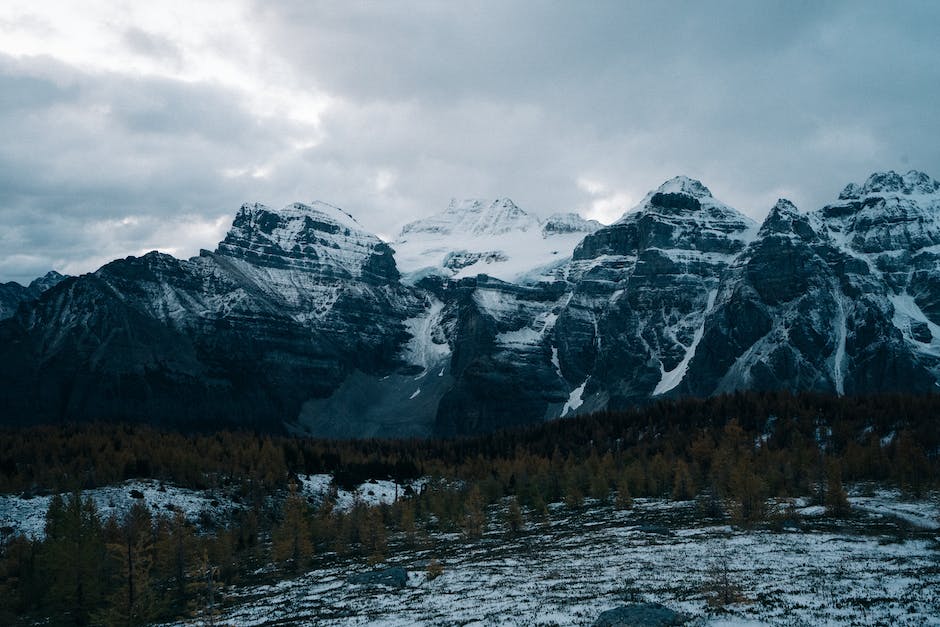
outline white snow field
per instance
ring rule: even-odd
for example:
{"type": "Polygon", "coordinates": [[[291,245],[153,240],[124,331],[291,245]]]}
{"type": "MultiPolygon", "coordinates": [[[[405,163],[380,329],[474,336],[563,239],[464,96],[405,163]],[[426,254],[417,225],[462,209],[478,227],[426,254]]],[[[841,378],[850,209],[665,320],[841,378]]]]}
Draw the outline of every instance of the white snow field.
{"type": "MultiPolygon", "coordinates": [[[[623,511],[596,504],[574,513],[554,505],[550,524],[529,523],[523,536],[509,538],[497,521],[501,512],[491,511],[491,529],[481,541],[467,541],[457,534],[442,534],[428,539],[419,549],[390,548],[391,564],[409,569],[408,585],[402,589],[347,584],[348,574],[370,570],[364,563],[340,559],[330,554],[319,556],[313,569],[301,577],[271,585],[230,590],[217,624],[248,625],[590,625],[601,612],[630,602],[658,602],[690,616],[692,625],[940,625],[940,495],[906,502],[897,493],[883,490],[850,497],[856,513],[847,520],[797,516],[780,522],[779,530],[740,530],[701,516],[695,503],[637,498],[633,510],[623,511]],[[708,604],[722,567],[742,600],[722,609],[708,604]],[[443,575],[430,580],[426,566],[433,558],[443,563],[443,575]]],[[[206,624],[200,619],[185,624],[206,624]]]]}
{"type": "MultiPolygon", "coordinates": [[[[164,513],[172,516],[179,509],[193,523],[198,523],[200,516],[207,515],[216,521],[223,522],[231,517],[232,510],[242,507],[223,495],[221,491],[188,489],[149,479],[127,480],[122,484],[91,489],[82,492],[82,498],[91,497],[102,521],[112,516],[123,517],[137,501],[147,505],[153,514],[164,513]],[[134,498],[130,493],[136,490],[143,498],[134,498]]],[[[29,498],[14,494],[0,494],[0,528],[6,529],[0,540],[18,533],[37,539],[44,538],[45,518],[52,496],[36,496],[29,498]]]]}

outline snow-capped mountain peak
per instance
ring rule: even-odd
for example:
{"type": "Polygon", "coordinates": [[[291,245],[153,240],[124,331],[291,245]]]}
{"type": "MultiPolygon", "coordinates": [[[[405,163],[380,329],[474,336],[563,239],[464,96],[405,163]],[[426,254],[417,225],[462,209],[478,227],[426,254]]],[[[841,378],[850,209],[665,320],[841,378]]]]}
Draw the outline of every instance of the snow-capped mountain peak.
{"type": "Polygon", "coordinates": [[[750,240],[757,232],[757,226],[752,219],[713,197],[709,189],[699,181],[683,176],[678,176],[666,181],[656,189],[649,192],[638,205],[624,214],[614,225],[627,224],[645,220],[668,224],[670,229],[677,233],[687,232],[690,228],[694,231],[720,232],[733,239],[745,241],[750,240]]]}
{"type": "Polygon", "coordinates": [[[524,281],[547,272],[569,258],[575,246],[586,235],[601,227],[596,221],[586,220],[575,214],[556,214],[543,223],[539,218],[524,211],[507,197],[493,200],[474,199],[452,200],[444,212],[407,224],[402,230],[398,240],[393,244],[398,267],[409,280],[417,280],[429,273],[458,278],[483,274],[508,281],[524,281]]]}
{"type": "Polygon", "coordinates": [[[812,233],[808,216],[801,213],[791,201],[780,198],[776,203],[760,226],[759,237],[763,237],[773,233],[780,234],[787,234],[796,233],[806,237],[811,237],[812,233]]]}
{"type": "Polygon", "coordinates": [[[874,195],[887,196],[894,196],[931,195],[940,193],[940,181],[934,180],[928,175],[922,172],[911,170],[902,175],[892,170],[885,172],[877,172],[871,175],[862,186],[852,183],[848,184],[839,195],[839,200],[852,200],[874,195]]]}
{"type": "Polygon", "coordinates": [[[678,175],[666,181],[656,189],[653,193],[672,194],[685,194],[697,198],[713,198],[710,191],[702,182],[682,175],[678,175]]]}
{"type": "Polygon", "coordinates": [[[539,220],[522,210],[510,198],[500,198],[493,200],[476,199],[452,200],[443,213],[407,224],[402,230],[399,241],[404,241],[413,233],[480,236],[497,235],[513,231],[526,231],[539,228],[539,220]]]}
{"type": "Polygon", "coordinates": [[[218,247],[218,253],[270,267],[303,269],[340,277],[359,277],[368,275],[381,280],[395,280],[397,276],[389,247],[373,234],[365,231],[351,215],[336,207],[323,202],[316,201],[310,204],[294,203],[278,210],[256,203],[243,205],[238,212],[230,230],[218,247]]]}

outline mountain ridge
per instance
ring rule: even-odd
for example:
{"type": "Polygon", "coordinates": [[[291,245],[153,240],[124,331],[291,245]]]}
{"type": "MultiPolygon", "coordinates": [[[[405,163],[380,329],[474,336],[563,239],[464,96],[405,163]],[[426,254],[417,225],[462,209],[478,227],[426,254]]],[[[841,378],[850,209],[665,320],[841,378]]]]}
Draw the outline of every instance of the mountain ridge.
{"type": "Polygon", "coordinates": [[[157,252],[111,262],[94,273],[62,281],[0,322],[0,400],[11,408],[7,423],[99,418],[141,420],[178,425],[235,424],[333,437],[462,435],[604,409],[617,409],[660,398],[710,395],[746,389],[812,391],[842,395],[887,391],[934,392],[940,379],[940,183],[920,172],[888,172],[846,186],[834,202],[805,213],[781,198],[760,224],[719,200],[700,181],[678,176],[663,183],[614,223],[604,226],[571,214],[536,219],[507,199],[454,201],[442,213],[404,227],[400,241],[385,244],[344,211],[325,203],[295,203],[277,211],[259,204],[243,204],[217,249],[183,261],[157,252]]]}

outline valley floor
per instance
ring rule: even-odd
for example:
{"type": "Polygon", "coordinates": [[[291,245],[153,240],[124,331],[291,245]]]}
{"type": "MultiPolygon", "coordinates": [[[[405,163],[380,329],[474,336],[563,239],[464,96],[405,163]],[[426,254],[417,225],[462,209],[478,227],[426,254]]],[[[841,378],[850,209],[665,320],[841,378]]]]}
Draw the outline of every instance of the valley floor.
{"type": "Polygon", "coordinates": [[[392,563],[409,569],[408,584],[402,589],[347,584],[347,575],[368,570],[367,565],[322,554],[307,574],[274,585],[228,590],[226,607],[216,616],[216,623],[243,625],[591,625],[601,612],[631,602],[656,602],[690,615],[694,625],[874,625],[940,625],[940,495],[913,502],[905,501],[898,493],[884,490],[851,495],[853,513],[847,520],[826,519],[818,508],[796,506],[794,515],[780,520],[775,529],[742,530],[702,517],[695,503],[637,498],[631,511],[595,504],[574,512],[554,505],[548,524],[531,523],[521,535],[510,537],[495,523],[482,539],[471,542],[456,534],[441,534],[428,540],[421,548],[396,550],[392,563]],[[717,592],[728,592],[737,600],[721,609],[713,601],[717,592]],[[441,576],[429,578],[427,564],[434,558],[444,566],[441,576]]]}

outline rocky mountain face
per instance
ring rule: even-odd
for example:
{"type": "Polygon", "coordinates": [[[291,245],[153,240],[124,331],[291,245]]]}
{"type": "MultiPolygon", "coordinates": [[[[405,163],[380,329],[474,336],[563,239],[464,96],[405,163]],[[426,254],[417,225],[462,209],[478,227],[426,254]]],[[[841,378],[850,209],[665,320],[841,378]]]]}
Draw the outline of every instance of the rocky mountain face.
{"type": "Polygon", "coordinates": [[[423,302],[399,283],[391,249],[340,210],[323,204],[294,205],[277,212],[260,205],[243,205],[228,234],[215,252],[204,251],[197,257],[184,261],[156,252],[112,262],[91,274],[66,280],[46,292],[32,307],[22,309],[0,325],[0,404],[7,409],[6,422],[27,422],[93,419],[127,419],[196,427],[242,424],[278,431],[297,414],[306,398],[328,395],[354,370],[371,372],[392,367],[399,347],[409,338],[403,320],[419,310],[423,302]]]}
{"type": "Polygon", "coordinates": [[[678,176],[649,193],[639,205],[609,227],[566,213],[539,220],[507,199],[453,202],[443,213],[406,225],[396,242],[386,245],[342,211],[325,203],[297,204],[275,211],[260,205],[243,205],[218,249],[184,261],[158,253],[115,261],[92,274],[66,280],[24,304],[0,324],[0,406],[7,408],[6,423],[120,417],[195,427],[234,423],[334,437],[463,435],[681,395],[703,396],[742,389],[814,390],[834,394],[937,390],[940,366],[940,183],[923,174],[886,172],[846,187],[835,202],[808,214],[780,199],[760,225],[718,200],[698,181],[678,176]]]}
{"type": "Polygon", "coordinates": [[[0,283],[0,320],[12,317],[21,303],[35,300],[46,290],[53,287],[66,278],[66,277],[55,271],[51,271],[44,275],[34,280],[25,286],[15,282],[0,283]]]}

